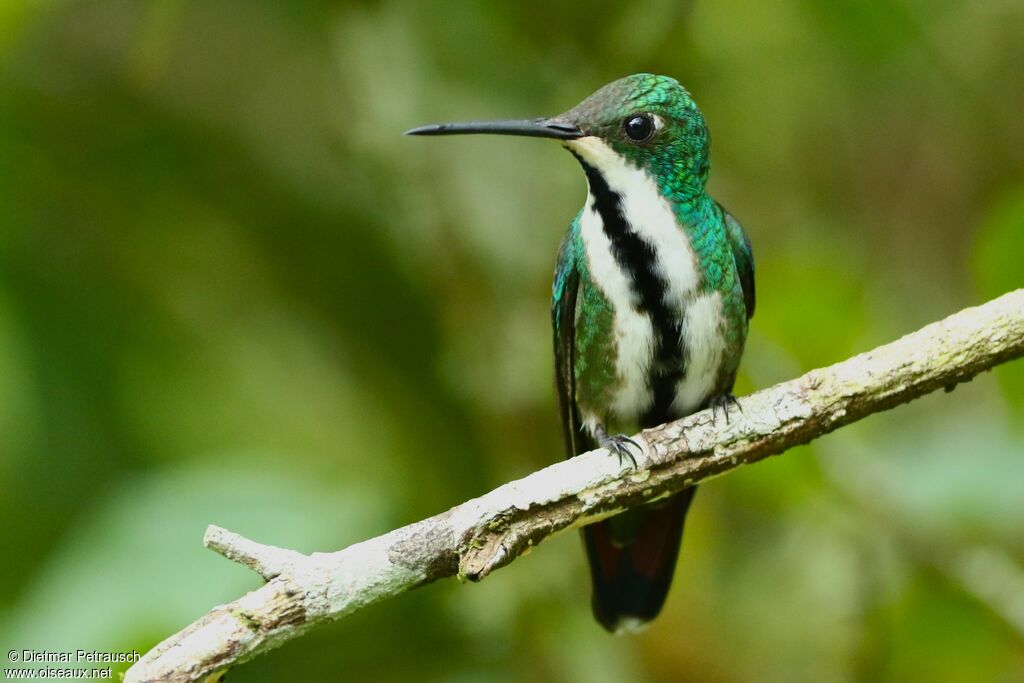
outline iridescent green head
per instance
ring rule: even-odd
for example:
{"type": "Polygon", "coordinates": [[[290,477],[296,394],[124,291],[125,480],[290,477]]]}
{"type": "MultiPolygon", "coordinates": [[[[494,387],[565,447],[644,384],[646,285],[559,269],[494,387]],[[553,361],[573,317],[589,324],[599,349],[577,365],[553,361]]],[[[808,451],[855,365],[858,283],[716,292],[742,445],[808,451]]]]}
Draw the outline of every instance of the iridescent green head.
{"type": "Polygon", "coordinates": [[[578,141],[565,145],[586,159],[593,146],[585,138],[597,138],[624,159],[660,179],[676,178],[682,173],[688,175],[702,187],[707,178],[709,167],[709,136],[704,119],[689,93],[675,79],[651,74],[636,74],[606,85],[574,108],[557,118],[573,122],[585,134],[578,141]]]}
{"type": "Polygon", "coordinates": [[[435,135],[483,133],[545,137],[559,140],[585,163],[606,166],[614,155],[615,161],[643,169],[667,192],[689,193],[702,191],[709,172],[709,135],[704,119],[689,93],[673,78],[650,74],[636,74],[615,81],[603,87],[572,109],[555,117],[524,120],[437,124],[425,126],[408,131],[410,135],[435,135]]]}

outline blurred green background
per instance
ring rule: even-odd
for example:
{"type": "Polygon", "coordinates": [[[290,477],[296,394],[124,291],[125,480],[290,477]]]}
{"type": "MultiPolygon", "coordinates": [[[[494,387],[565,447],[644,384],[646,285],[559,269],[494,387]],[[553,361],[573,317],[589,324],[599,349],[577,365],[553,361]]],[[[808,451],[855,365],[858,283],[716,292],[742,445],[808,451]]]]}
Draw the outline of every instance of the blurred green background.
{"type": "MultiPolygon", "coordinates": [[[[551,375],[548,296],[559,237],[585,197],[585,180],[571,157],[550,142],[510,139],[408,139],[402,130],[436,120],[543,115],[563,111],[605,82],[641,70],[675,75],[692,91],[714,131],[712,193],[744,222],[756,248],[759,301],[738,390],[745,393],[880,344],[959,309],[1024,285],[1024,7],[1020,0],[836,0],[546,3],[273,2],[269,0],[1,0],[0,5],[0,561],[0,643],[7,648],[144,650],[211,608],[259,585],[253,574],[201,548],[204,525],[215,522],[262,541],[307,551],[336,549],[446,508],[561,457],[551,375]]],[[[587,572],[576,535],[561,536],[478,585],[436,584],[323,628],[231,673],[231,682],[296,680],[537,681],[1022,681],[1024,671],[1024,363],[1016,362],[956,389],[866,420],[802,449],[707,483],[691,513],[675,586],[664,615],[641,637],[609,638],[589,617],[587,572]]]]}

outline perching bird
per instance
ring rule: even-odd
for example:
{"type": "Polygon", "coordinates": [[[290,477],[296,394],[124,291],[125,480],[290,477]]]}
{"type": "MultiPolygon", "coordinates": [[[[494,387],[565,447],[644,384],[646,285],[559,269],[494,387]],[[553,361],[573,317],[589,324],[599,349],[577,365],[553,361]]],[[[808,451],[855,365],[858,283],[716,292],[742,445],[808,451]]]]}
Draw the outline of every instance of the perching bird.
{"type": "MultiPolygon", "coordinates": [[[[545,137],[559,140],[580,162],[590,187],[586,203],[572,223],[558,253],[552,300],[556,380],[567,458],[600,446],[630,462],[635,444],[624,433],[661,424],[709,407],[727,411],[734,400],[731,393],[755,304],[754,267],[750,241],[739,223],[705,191],[709,170],[709,136],[705,121],[689,93],[674,78],[640,73],[608,84],[567,112],[553,118],[427,125],[407,132],[414,135],[485,133],[545,137]]],[[[687,511],[696,488],[690,488],[667,499],[630,510],[584,528],[583,534],[592,574],[594,616],[612,632],[634,630],[652,620],[661,610],[671,583],[687,511]]]]}

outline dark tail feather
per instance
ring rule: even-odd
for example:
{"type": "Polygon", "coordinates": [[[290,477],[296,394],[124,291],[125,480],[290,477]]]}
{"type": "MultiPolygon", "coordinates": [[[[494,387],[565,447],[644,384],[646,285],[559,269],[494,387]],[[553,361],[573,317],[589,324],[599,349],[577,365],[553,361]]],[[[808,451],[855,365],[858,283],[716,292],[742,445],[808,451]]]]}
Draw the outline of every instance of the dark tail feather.
{"type": "Polygon", "coordinates": [[[669,590],[680,546],[685,517],[696,490],[693,486],[665,501],[627,512],[584,528],[583,532],[593,583],[592,608],[597,619],[610,633],[634,630],[655,618],[661,609],[669,590]]]}

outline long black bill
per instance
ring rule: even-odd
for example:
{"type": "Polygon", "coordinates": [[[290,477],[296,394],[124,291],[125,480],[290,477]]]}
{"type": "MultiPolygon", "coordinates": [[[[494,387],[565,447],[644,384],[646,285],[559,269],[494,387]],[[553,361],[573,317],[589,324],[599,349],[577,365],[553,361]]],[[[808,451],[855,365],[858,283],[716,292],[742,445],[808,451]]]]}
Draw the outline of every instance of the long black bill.
{"type": "Polygon", "coordinates": [[[583,137],[583,131],[573,124],[546,118],[533,119],[431,124],[414,128],[405,132],[406,135],[448,135],[471,134],[493,134],[537,137],[570,140],[583,137]]]}

